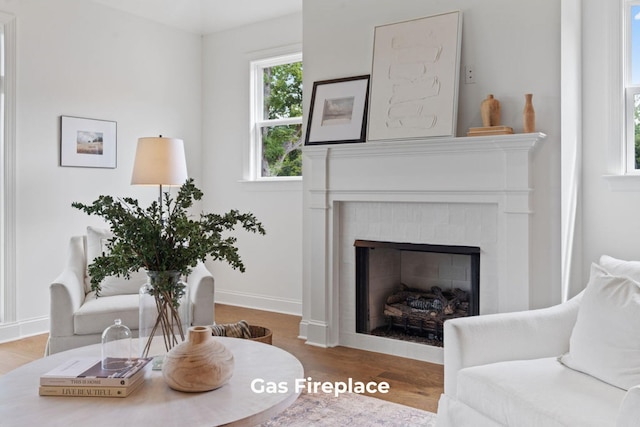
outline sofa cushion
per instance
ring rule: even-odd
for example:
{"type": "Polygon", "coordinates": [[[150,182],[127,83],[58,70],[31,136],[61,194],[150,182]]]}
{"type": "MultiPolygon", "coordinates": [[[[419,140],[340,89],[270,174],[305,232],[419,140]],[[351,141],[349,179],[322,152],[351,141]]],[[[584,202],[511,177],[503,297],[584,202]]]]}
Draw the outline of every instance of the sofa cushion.
{"type": "Polygon", "coordinates": [[[584,292],[578,313],[577,319],[570,338],[569,352],[561,357],[560,361],[569,367],[588,374],[608,383],[626,390],[640,383],[640,319],[640,284],[626,276],[614,276],[598,265],[592,264],[589,282],[584,292]]]}
{"type": "Polygon", "coordinates": [[[625,395],[623,390],[609,385],[590,376],[565,367],[555,358],[511,361],[466,368],[459,371],[458,376],[457,399],[477,411],[484,414],[503,425],[525,427],[548,427],[561,426],[602,427],[615,425],[619,407],[625,395]]]}
{"type": "Polygon", "coordinates": [[[139,318],[139,298],[137,294],[119,295],[97,298],[95,292],[91,292],[86,296],[84,304],[73,315],[74,327],[74,334],[80,335],[102,333],[104,329],[113,324],[115,319],[120,318],[123,324],[134,330],[138,330],[139,318]]]}
{"type": "MultiPolygon", "coordinates": [[[[125,294],[137,294],[141,286],[145,284],[147,280],[146,271],[140,270],[130,274],[129,278],[114,276],[107,276],[101,283],[101,287],[100,296],[109,296],[125,294]]],[[[88,264],[92,263],[94,259],[108,252],[107,241],[114,236],[109,230],[89,226],[87,229],[87,260],[88,264]]],[[[85,287],[86,292],[91,292],[91,283],[87,272],[85,279],[85,287]]]]}

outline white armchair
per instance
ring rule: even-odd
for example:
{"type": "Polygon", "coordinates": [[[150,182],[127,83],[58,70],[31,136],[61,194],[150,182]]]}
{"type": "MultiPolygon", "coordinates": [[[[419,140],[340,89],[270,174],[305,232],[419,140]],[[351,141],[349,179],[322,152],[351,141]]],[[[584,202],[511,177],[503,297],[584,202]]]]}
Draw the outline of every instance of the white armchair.
{"type": "MultiPolygon", "coordinates": [[[[522,427],[610,426],[623,427],[640,426],[640,384],[625,389],[614,386],[598,378],[568,367],[558,358],[574,351],[577,337],[573,333],[582,306],[583,312],[588,304],[602,304],[603,313],[611,308],[600,294],[600,300],[591,299],[594,292],[588,293],[591,280],[588,289],[565,303],[545,309],[453,319],[446,322],[444,328],[444,392],[439,400],[437,427],[461,426],[480,427],[515,426],[522,427]]],[[[612,258],[604,256],[600,262],[614,274],[625,276],[621,280],[630,280],[630,265],[635,268],[640,264],[616,264],[612,258]]],[[[605,349],[610,346],[602,338],[603,331],[591,330],[594,340],[601,340],[605,349]]],[[[625,353],[634,359],[637,368],[632,374],[640,370],[640,364],[633,353],[625,353]]],[[[605,370],[615,365],[615,360],[600,364],[605,370]]],[[[608,324],[605,334],[615,335],[608,324]]],[[[595,344],[590,351],[598,352],[595,344]]],[[[637,289],[627,292],[637,294],[637,289]]]]}
{"type": "MultiPolygon", "coordinates": [[[[94,292],[87,290],[87,236],[72,236],[69,245],[69,255],[66,267],[50,286],[50,334],[45,352],[47,355],[73,348],[101,342],[101,332],[118,318],[131,329],[134,337],[138,336],[139,297],[137,292],[130,291],[122,294],[112,292],[107,296],[96,297],[94,292]]],[[[214,321],[214,279],[203,263],[198,263],[186,280],[189,291],[192,325],[212,325],[214,321]]],[[[141,285],[132,281],[127,287],[134,290],[141,285]]]]}

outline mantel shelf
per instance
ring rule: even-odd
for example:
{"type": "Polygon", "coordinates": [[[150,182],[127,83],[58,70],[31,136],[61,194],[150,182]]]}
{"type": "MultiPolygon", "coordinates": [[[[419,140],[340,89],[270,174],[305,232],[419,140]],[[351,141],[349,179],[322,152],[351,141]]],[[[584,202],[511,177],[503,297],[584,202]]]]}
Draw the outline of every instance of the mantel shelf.
{"type": "Polygon", "coordinates": [[[303,148],[305,155],[312,157],[319,155],[325,156],[328,150],[330,156],[356,156],[402,154],[412,155],[418,153],[467,153],[475,151],[483,151],[498,150],[502,151],[517,150],[531,150],[541,141],[546,138],[546,134],[539,132],[535,133],[466,137],[446,137],[400,140],[367,141],[363,143],[330,144],[322,145],[310,145],[303,148]]]}

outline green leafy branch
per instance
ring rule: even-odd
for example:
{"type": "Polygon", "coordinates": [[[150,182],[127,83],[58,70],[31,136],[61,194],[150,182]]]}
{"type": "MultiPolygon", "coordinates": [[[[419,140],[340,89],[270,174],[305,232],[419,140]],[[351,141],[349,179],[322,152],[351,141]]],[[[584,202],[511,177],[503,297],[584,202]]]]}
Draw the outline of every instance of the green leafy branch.
{"type": "Polygon", "coordinates": [[[112,275],[128,277],[130,273],[143,268],[149,271],[178,271],[185,276],[200,261],[210,257],[214,260],[226,261],[232,268],[244,272],[245,268],[236,246],[237,238],[225,234],[234,230],[238,226],[247,231],[264,235],[265,231],[262,225],[253,214],[232,210],[223,215],[201,213],[198,219],[191,218],[188,211],[196,200],[201,200],[203,193],[194,184],[192,179],[188,179],[180,188],[174,201],[168,193],[163,194],[165,209],[161,209],[160,204],[154,201],[145,209],[140,206],[137,200],[130,198],[115,199],[110,196],[101,196],[90,205],[74,202],[72,206],[88,214],[102,217],[109,225],[114,237],[107,242],[108,253],[96,258],[89,266],[92,290],[100,293],[100,284],[105,277],[112,275]]]}

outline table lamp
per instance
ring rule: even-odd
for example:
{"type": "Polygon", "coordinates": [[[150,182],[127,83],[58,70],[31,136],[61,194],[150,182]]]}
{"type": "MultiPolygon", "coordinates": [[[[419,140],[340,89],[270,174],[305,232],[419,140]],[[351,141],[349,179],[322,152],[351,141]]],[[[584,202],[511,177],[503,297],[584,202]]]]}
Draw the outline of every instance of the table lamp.
{"type": "Polygon", "coordinates": [[[136,185],[159,185],[160,210],[162,213],[162,189],[163,185],[170,186],[178,186],[184,184],[188,177],[186,163],[183,140],[174,138],[160,137],[143,137],[138,139],[137,147],[132,176],[131,184],[136,185]]]}

